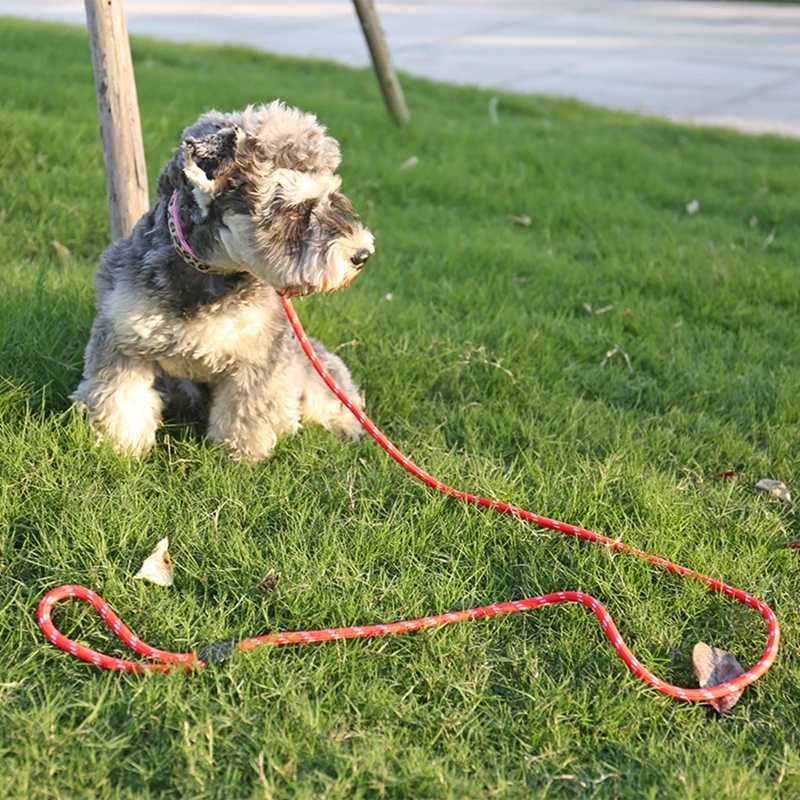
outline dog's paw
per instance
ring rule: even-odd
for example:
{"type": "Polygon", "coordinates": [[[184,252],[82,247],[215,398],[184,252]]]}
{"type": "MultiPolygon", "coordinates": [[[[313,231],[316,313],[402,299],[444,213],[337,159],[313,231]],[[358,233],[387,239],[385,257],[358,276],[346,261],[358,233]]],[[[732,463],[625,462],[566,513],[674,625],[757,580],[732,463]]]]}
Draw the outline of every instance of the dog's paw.
{"type": "Polygon", "coordinates": [[[364,428],[359,423],[356,429],[349,431],[342,431],[342,434],[352,442],[356,443],[362,440],[366,432],[364,428]]]}
{"type": "Polygon", "coordinates": [[[342,406],[341,413],[329,421],[326,427],[330,430],[334,431],[353,442],[358,442],[363,438],[366,431],[351,412],[342,406]]]}
{"type": "Polygon", "coordinates": [[[362,425],[358,425],[359,429],[353,433],[349,435],[350,440],[355,443],[360,441],[363,439],[366,432],[362,425]]]}
{"type": "MultiPolygon", "coordinates": [[[[230,430],[223,432],[217,424],[212,424],[209,431],[210,439],[217,444],[222,445],[230,458],[235,461],[248,463],[254,466],[269,458],[274,450],[278,439],[276,432],[268,426],[258,426],[232,425],[230,430]]],[[[218,419],[211,422],[218,423],[218,419]]]]}

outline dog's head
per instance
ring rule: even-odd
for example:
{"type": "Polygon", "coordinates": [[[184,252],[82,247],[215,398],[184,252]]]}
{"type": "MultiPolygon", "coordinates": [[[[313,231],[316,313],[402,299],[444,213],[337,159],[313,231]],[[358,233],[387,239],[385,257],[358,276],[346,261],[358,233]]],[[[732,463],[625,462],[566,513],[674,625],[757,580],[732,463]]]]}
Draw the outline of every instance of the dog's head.
{"type": "Polygon", "coordinates": [[[312,116],[278,102],[229,114],[211,111],[184,131],[182,143],[160,178],[159,191],[165,196],[179,190],[181,209],[187,209],[190,220],[187,236],[204,261],[219,271],[248,271],[289,296],[342,289],[354,280],[374,250],[372,234],[357,220],[349,200],[339,192],[341,181],[335,172],[341,160],[338,144],[312,116]]]}

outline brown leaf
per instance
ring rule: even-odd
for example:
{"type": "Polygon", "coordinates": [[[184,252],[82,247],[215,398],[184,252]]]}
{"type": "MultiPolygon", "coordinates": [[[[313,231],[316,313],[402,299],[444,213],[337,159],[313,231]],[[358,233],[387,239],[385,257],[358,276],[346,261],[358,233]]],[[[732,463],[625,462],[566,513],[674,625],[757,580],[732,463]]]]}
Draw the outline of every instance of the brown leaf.
{"type": "Polygon", "coordinates": [[[791,494],[785,484],[781,481],[770,479],[762,479],[756,484],[756,488],[772,493],[781,500],[785,502],[791,502],[791,494]]]}
{"type": "Polygon", "coordinates": [[[792,539],[794,540],[789,540],[785,543],[784,547],[788,549],[800,549],[800,539],[792,539]]]}
{"type": "MultiPolygon", "coordinates": [[[[701,688],[709,688],[729,681],[743,674],[745,670],[733,655],[722,649],[711,646],[699,641],[694,647],[692,655],[693,667],[701,688]]],[[[740,690],[723,697],[707,701],[720,715],[733,707],[741,697],[742,691],[740,690]]]]}
{"type": "Polygon", "coordinates": [[[273,569],[270,569],[266,576],[261,580],[255,590],[260,594],[266,596],[275,588],[282,574],[273,569]]]}
{"type": "Polygon", "coordinates": [[[738,473],[732,469],[728,469],[713,476],[712,479],[715,480],[732,480],[741,482],[746,480],[746,476],[738,473]]]}

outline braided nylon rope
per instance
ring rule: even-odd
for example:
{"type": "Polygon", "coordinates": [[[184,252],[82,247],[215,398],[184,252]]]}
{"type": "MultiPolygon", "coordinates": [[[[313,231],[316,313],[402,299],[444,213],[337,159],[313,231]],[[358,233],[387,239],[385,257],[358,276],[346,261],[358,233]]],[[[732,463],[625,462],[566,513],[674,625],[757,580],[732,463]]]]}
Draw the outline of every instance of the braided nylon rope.
{"type": "MultiPolygon", "coordinates": [[[[449,487],[414,464],[394,446],[364,413],[347,397],[328,372],[314,351],[290,301],[284,297],[283,305],[303,350],[327,385],[389,455],[420,480],[439,491],[466,502],[494,509],[518,519],[573,536],[602,544],[617,551],[640,557],[668,570],[701,582],[758,610],[768,623],[768,640],[766,650],[757,664],[733,680],[705,689],[684,688],[666,683],[645,668],[626,645],[608,612],[596,598],[581,592],[566,591],[395,623],[269,634],[244,640],[236,645],[237,650],[246,651],[264,645],[302,644],[345,639],[378,637],[437,627],[462,621],[502,615],[567,602],[580,603],[590,608],[623,661],[636,676],[663,694],[686,701],[710,701],[741,690],[767,672],[777,656],[780,634],[777,618],[768,605],[749,594],[689,569],[594,532],[547,518],[506,503],[476,496],[449,487]]],[[[156,649],[138,639],[98,594],[82,586],[66,585],[52,590],[41,600],[38,611],[38,623],[45,636],[55,645],[80,659],[107,669],[139,673],[147,670],[166,671],[178,666],[190,671],[207,665],[196,653],[172,653],[156,649]],[[52,623],[52,608],[60,601],[73,598],[82,599],[90,603],[119,638],[134,651],[158,663],[142,663],[111,657],[81,645],[60,633],[52,623]]]]}
{"type": "MultiPolygon", "coordinates": [[[[243,652],[264,645],[302,644],[344,639],[367,638],[404,633],[470,620],[502,615],[565,602],[580,603],[590,608],[625,664],[636,676],[663,694],[682,700],[699,702],[717,699],[742,690],[765,674],[776,660],[780,638],[779,622],[769,606],[752,595],[694,571],[592,531],[547,518],[510,504],[477,496],[449,487],[410,461],[347,396],[333,379],[315,352],[289,299],[285,296],[282,301],[285,312],[303,350],[324,382],[386,452],[414,476],[436,490],[465,502],[490,508],[536,525],[607,546],[616,551],[637,556],[670,571],[703,583],[759,611],[769,625],[767,647],[758,663],[733,680],[703,689],[684,688],[666,683],[645,668],[626,645],[608,612],[596,598],[581,592],[561,592],[395,623],[269,634],[247,639],[237,644],[224,643],[209,648],[210,653],[218,646],[227,655],[229,645],[243,652]]],[[[64,585],[51,590],[40,601],[37,613],[39,628],[54,645],[78,658],[106,669],[138,673],[149,670],[165,672],[179,666],[188,671],[207,666],[197,653],[173,653],[156,649],[138,639],[97,593],[79,585],[64,585]],[[58,602],[74,598],[90,603],[117,636],[135,652],[158,663],[144,663],[115,658],[83,646],[63,635],[52,623],[52,609],[58,602]]],[[[191,264],[199,260],[183,237],[178,216],[176,192],[171,199],[168,215],[176,249],[191,264]]]]}

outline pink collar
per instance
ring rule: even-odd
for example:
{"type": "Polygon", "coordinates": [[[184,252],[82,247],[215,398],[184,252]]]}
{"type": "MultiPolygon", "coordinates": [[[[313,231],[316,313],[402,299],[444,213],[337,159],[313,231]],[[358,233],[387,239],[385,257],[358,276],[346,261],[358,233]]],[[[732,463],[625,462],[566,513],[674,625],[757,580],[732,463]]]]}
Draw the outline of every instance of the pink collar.
{"type": "Polygon", "coordinates": [[[174,248],[181,257],[184,262],[198,271],[206,274],[215,272],[214,268],[203,261],[196,255],[184,236],[179,219],[179,192],[175,190],[169,202],[168,215],[168,226],[174,248]]]}

